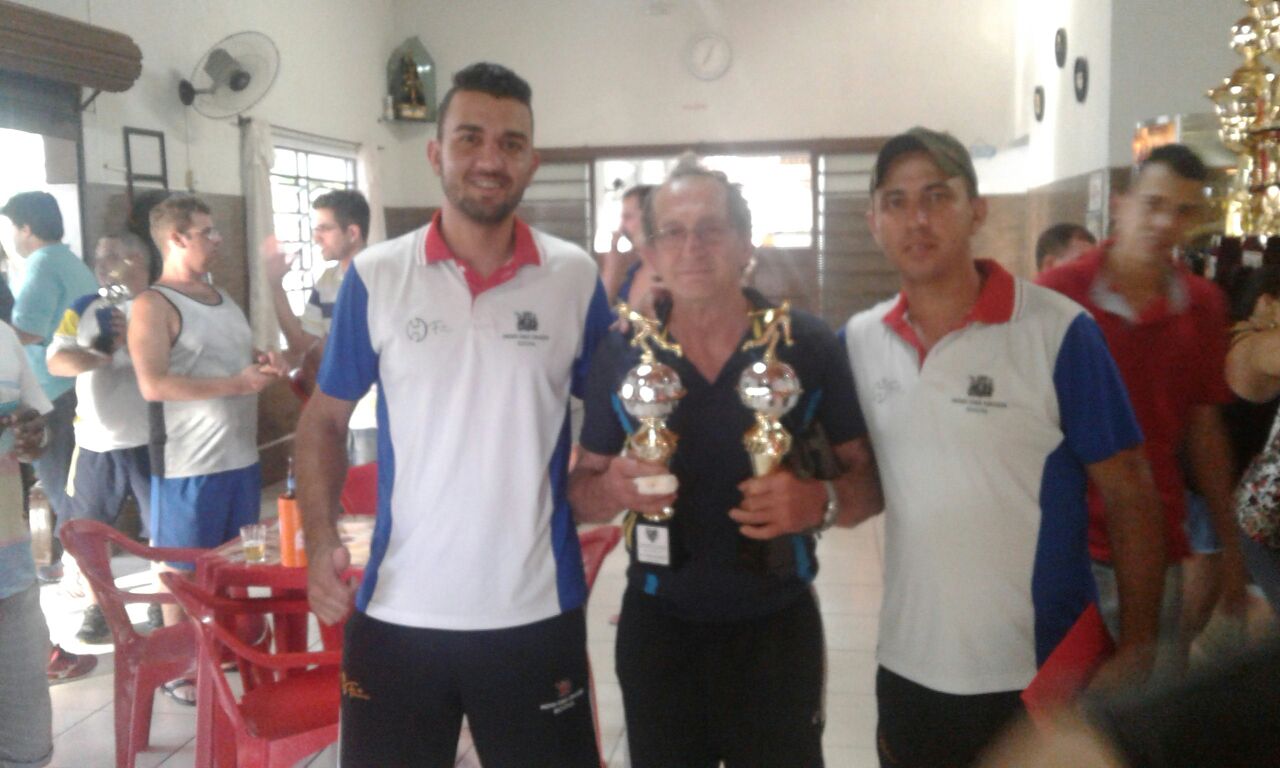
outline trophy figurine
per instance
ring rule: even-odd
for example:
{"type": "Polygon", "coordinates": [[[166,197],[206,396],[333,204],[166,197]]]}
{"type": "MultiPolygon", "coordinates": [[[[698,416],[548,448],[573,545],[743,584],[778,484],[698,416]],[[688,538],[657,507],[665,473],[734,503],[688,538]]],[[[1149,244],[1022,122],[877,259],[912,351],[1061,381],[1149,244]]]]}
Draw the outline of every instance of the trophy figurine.
{"type": "MultiPolygon", "coordinates": [[[[627,413],[639,420],[639,426],[627,439],[623,454],[648,462],[666,465],[676,450],[678,436],[667,427],[664,421],[672,412],[686,392],[676,371],[656,358],[656,347],[680,355],[680,346],[666,340],[659,323],[634,310],[624,303],[618,303],[618,313],[633,329],[631,345],[641,350],[640,362],[627,373],[618,391],[619,399],[627,413]]],[[[637,478],[638,491],[650,494],[664,494],[674,491],[674,478],[667,475],[650,478],[637,478]]],[[[644,514],[645,519],[655,523],[668,521],[675,512],[667,506],[658,514],[644,514]]]]}
{"type": "Polygon", "coordinates": [[[750,458],[754,476],[761,477],[774,471],[791,448],[792,437],[779,420],[796,405],[802,392],[798,376],[792,367],[777,359],[776,350],[779,341],[792,345],[789,302],[784,302],[779,306],[750,312],[753,338],[743,344],[743,351],[764,347],[762,359],[748,366],[740,376],[737,389],[741,402],[753,411],[756,423],[745,433],[743,443],[750,458]]]}
{"type": "Polygon", "coordinates": [[[84,345],[106,355],[111,355],[115,344],[115,335],[112,325],[113,312],[134,297],[124,281],[126,264],[111,268],[105,275],[106,280],[97,292],[107,306],[100,306],[94,313],[99,332],[84,345]]]}
{"type": "MultiPolygon", "coordinates": [[[[789,303],[784,301],[780,306],[766,308],[749,313],[752,325],[752,339],[743,344],[743,351],[764,347],[762,358],[746,367],[739,378],[737,389],[741,402],[753,411],[755,422],[744,434],[743,443],[750,460],[754,477],[762,477],[775,471],[792,448],[792,436],[781,423],[781,418],[795,406],[802,392],[799,379],[793,368],[777,358],[776,352],[779,341],[792,345],[789,303]]],[[[738,561],[741,567],[754,573],[779,574],[794,573],[793,548],[788,542],[776,540],[762,541],[740,537],[738,544],[738,561]]]]}

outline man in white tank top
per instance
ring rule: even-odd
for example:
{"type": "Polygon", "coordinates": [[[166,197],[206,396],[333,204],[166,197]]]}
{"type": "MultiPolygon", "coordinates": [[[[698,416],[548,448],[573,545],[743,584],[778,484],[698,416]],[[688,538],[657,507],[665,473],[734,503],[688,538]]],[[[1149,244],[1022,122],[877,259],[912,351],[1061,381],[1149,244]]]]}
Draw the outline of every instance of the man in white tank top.
{"type": "MultiPolygon", "coordinates": [[[[151,235],[164,257],[162,277],[134,301],[128,329],[128,344],[143,398],[150,403],[152,491],[152,545],[164,547],[213,547],[237,536],[239,527],[258,519],[261,483],[256,442],[257,393],[284,373],[284,364],[275,353],[261,354],[252,349],[251,333],[243,312],[225,292],[209,284],[209,272],[219,256],[220,237],[206,204],[193,196],[177,195],[158,204],[151,213],[151,235]]],[[[179,611],[166,606],[166,625],[178,621],[179,611]]]]}

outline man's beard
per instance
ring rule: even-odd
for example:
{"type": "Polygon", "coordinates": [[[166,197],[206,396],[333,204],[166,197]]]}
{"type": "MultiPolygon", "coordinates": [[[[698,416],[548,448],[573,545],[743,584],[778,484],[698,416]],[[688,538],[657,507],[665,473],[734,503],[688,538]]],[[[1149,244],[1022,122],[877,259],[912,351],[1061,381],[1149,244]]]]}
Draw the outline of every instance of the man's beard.
{"type": "Polygon", "coordinates": [[[491,225],[500,223],[513,213],[519,205],[522,199],[524,190],[520,189],[499,203],[487,205],[469,197],[461,191],[461,184],[456,185],[446,185],[446,196],[453,205],[464,215],[476,223],[486,225],[491,225]]]}

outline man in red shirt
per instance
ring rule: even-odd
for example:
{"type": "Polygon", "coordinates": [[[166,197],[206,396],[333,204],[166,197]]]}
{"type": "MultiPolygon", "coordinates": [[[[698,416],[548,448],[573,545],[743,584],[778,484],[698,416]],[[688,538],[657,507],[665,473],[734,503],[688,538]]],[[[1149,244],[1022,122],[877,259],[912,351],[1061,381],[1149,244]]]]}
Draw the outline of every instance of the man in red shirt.
{"type": "MultiPolygon", "coordinates": [[[[1038,278],[1040,284],[1056,289],[1085,306],[1098,321],[1125,382],[1146,441],[1145,447],[1164,510],[1166,547],[1169,560],[1161,619],[1161,658],[1157,668],[1176,673],[1184,669],[1190,641],[1201,627],[1217,595],[1200,581],[1216,584],[1220,577],[1227,608],[1243,606],[1243,570],[1230,508],[1230,448],[1217,406],[1232,399],[1224,377],[1227,319],[1225,299],[1215,284],[1191,274],[1174,258],[1174,250],[1202,213],[1207,169],[1191,149],[1177,144],[1159,147],[1140,165],[1129,192],[1117,200],[1115,238],[1038,278]],[[1190,471],[1192,485],[1205,499],[1222,548],[1221,555],[1204,555],[1188,573],[1189,591],[1201,605],[1182,606],[1182,563],[1190,554],[1184,523],[1187,516],[1182,458],[1190,471]]],[[[1089,544],[1104,615],[1111,626],[1115,581],[1101,498],[1091,491],[1089,544]]]]}

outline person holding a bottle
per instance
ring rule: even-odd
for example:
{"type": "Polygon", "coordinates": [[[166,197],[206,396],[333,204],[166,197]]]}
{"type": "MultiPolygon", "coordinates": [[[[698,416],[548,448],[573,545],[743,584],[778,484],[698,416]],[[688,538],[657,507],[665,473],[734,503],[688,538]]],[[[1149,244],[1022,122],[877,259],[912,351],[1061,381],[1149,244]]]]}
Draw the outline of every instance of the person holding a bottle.
{"type": "MultiPolygon", "coordinates": [[[[65,312],[47,352],[47,366],[54,375],[76,377],[75,446],[67,486],[66,519],[93,519],[110,525],[115,524],[130,493],[137,500],[143,538],[149,539],[150,494],[149,428],[147,411],[126,345],[126,314],[132,299],[148,287],[148,248],[142,239],[131,233],[100,238],[93,267],[101,288],[76,300],[65,312]]],[[[89,590],[89,602],[77,638],[86,643],[110,643],[110,633],[105,618],[89,590]]],[[[70,577],[75,571],[70,555],[63,556],[70,577]]],[[[159,605],[153,603],[155,624],[159,624],[159,605]]]]}

